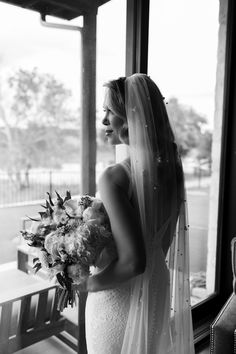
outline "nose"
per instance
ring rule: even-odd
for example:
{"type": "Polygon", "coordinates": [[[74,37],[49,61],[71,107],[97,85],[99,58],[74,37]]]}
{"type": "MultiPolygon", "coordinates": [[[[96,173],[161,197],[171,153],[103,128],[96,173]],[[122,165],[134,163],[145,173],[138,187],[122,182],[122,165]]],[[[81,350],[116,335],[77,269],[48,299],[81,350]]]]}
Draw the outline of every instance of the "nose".
{"type": "Polygon", "coordinates": [[[109,126],[109,121],[107,117],[107,113],[104,118],[102,120],[102,124],[107,126],[108,124],[109,126]]]}

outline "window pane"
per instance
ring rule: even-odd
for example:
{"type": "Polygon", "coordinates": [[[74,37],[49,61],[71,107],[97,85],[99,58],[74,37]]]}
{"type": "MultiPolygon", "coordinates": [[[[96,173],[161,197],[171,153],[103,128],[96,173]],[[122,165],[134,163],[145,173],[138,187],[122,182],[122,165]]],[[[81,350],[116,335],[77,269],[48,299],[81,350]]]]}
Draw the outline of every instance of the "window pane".
{"type": "Polygon", "coordinates": [[[109,80],[116,79],[121,76],[125,76],[125,51],[126,29],[126,0],[112,0],[98,8],[97,27],[97,172],[97,178],[106,166],[115,162],[115,148],[107,144],[107,140],[105,136],[105,128],[102,124],[102,119],[104,114],[103,109],[103,105],[104,91],[103,84],[109,80]]]}
{"type": "Polygon", "coordinates": [[[0,37],[1,49],[0,94],[1,98],[0,107],[0,220],[1,226],[0,235],[2,243],[0,254],[0,263],[16,261],[16,247],[20,241],[20,230],[27,215],[32,217],[42,210],[42,204],[47,192],[57,191],[64,194],[67,188],[74,194],[79,192],[80,176],[79,168],[80,148],[79,142],[80,108],[80,33],[76,31],[68,31],[43,27],[39,21],[39,13],[0,3],[0,21],[1,25],[0,37]]]}
{"type": "Polygon", "coordinates": [[[226,9],[227,1],[222,4],[219,17],[219,1],[159,0],[150,0],[150,9],[149,60],[149,74],[158,85],[165,99],[169,116],[173,123],[178,142],[180,146],[184,167],[189,210],[190,238],[190,260],[192,304],[196,304],[214,292],[215,288],[215,274],[216,252],[218,200],[221,139],[224,61],[225,53],[226,9]]]}

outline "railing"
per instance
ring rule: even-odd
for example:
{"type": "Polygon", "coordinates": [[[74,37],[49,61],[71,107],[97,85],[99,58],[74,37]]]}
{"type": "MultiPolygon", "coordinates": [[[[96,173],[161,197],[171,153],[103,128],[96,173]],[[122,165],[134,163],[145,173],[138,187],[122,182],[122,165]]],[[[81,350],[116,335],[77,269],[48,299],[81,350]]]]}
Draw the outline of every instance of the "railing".
{"type": "Polygon", "coordinates": [[[47,197],[46,192],[53,193],[55,190],[64,196],[66,190],[70,190],[72,194],[79,194],[80,190],[80,171],[46,170],[48,171],[32,171],[9,175],[6,173],[0,173],[0,207],[22,203],[27,203],[44,199],[47,197]]]}

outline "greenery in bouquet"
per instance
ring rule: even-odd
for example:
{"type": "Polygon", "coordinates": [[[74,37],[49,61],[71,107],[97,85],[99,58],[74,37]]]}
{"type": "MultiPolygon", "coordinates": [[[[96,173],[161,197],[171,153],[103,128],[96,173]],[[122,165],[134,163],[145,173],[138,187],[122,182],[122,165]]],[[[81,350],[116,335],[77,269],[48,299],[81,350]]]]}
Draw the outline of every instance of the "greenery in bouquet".
{"type": "Polygon", "coordinates": [[[95,265],[98,258],[104,248],[113,242],[109,219],[102,201],[97,198],[87,195],[81,196],[77,199],[72,199],[70,192],[67,191],[64,199],[56,192],[57,198],[53,199],[49,193],[46,201],[46,205],[42,205],[45,211],[39,212],[39,219],[34,219],[30,218],[32,222],[30,230],[21,231],[23,238],[27,241],[29,246],[39,248],[38,257],[34,258],[34,267],[36,272],[42,268],[46,270],[50,279],[56,278],[59,284],[58,291],[58,308],[61,312],[69,303],[72,307],[75,301],[75,293],[72,288],[73,283],[78,284],[87,278],[90,274],[90,266],[95,265]]]}

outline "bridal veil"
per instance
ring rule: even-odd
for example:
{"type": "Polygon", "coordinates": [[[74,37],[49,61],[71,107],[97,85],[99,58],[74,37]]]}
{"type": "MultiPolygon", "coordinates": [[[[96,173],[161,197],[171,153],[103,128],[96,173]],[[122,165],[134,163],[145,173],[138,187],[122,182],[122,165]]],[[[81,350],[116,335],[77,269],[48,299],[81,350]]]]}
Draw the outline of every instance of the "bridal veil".
{"type": "Polygon", "coordinates": [[[189,247],[187,213],[182,165],[167,114],[162,95],[153,81],[146,74],[135,74],[125,79],[125,104],[129,135],[132,180],[135,196],[139,209],[143,236],[145,241],[147,265],[145,272],[132,280],[132,292],[128,317],[121,354],[194,354],[189,281],[189,247]]]}

